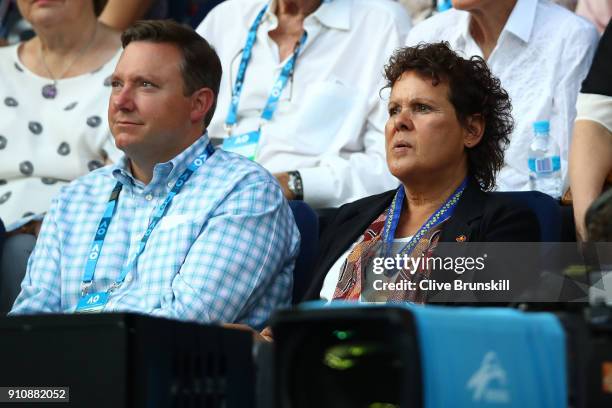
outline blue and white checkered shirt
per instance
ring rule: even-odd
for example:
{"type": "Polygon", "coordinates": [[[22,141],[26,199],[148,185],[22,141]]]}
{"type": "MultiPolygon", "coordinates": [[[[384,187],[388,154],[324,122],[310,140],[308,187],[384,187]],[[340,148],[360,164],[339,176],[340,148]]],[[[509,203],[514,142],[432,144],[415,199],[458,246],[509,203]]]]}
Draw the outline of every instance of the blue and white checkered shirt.
{"type": "MultiPolygon", "coordinates": [[[[290,304],[294,261],[299,248],[299,233],[290,209],[276,180],[260,166],[232,153],[217,150],[191,177],[171,203],[165,216],[152,233],[144,251],[120,288],[112,292],[104,311],[130,311],[177,319],[204,322],[237,322],[260,328],[274,309],[290,304]]],[[[123,184],[116,212],[109,228],[95,272],[94,286],[89,292],[106,291],[135,252],[157,206],[163,202],[174,183],[196,156],[204,152],[209,140],[205,134],[191,146],[169,162],[155,165],[151,182],[147,186],[131,177],[126,156],[115,166],[104,167],[76,180],[66,187],[55,200],[45,219],[34,251],[29,261],[26,275],[11,314],[26,314],[46,312],[73,312],[79,300],[84,269],[95,233],[117,179],[123,184]]]]}

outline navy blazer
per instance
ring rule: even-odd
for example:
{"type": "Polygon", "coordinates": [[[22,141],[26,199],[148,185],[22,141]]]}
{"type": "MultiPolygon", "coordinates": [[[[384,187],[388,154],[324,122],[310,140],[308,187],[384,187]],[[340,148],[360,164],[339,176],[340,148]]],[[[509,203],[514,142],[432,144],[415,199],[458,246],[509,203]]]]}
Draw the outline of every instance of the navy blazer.
{"type": "MultiPolygon", "coordinates": [[[[536,215],[525,205],[507,196],[492,194],[482,191],[476,181],[471,180],[464,191],[451,218],[444,225],[439,242],[456,242],[456,237],[465,236],[467,242],[540,242],[540,229],[536,215]]],[[[395,194],[395,189],[381,194],[370,196],[354,202],[346,204],[330,212],[320,221],[321,233],[319,244],[318,260],[312,274],[313,280],[303,300],[313,300],[318,299],[326,275],[337,259],[344,254],[378,216],[389,207],[395,194]]]]}

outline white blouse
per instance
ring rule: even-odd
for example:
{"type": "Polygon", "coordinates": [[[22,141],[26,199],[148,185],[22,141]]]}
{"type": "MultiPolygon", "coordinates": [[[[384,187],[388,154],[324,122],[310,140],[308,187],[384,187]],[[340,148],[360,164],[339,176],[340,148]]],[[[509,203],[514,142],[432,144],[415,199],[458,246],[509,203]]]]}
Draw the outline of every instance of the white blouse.
{"type": "Polygon", "coordinates": [[[18,45],[0,48],[0,217],[10,231],[22,218],[45,212],[49,207],[52,199],[64,185],[87,172],[102,166],[107,157],[114,161],[122,154],[116,149],[107,121],[107,107],[111,89],[109,79],[120,55],[120,51],[102,67],[90,73],[56,81],[57,94],[55,98],[45,98],[42,93],[43,86],[52,84],[52,80],[38,76],[27,69],[18,58],[18,45]]]}

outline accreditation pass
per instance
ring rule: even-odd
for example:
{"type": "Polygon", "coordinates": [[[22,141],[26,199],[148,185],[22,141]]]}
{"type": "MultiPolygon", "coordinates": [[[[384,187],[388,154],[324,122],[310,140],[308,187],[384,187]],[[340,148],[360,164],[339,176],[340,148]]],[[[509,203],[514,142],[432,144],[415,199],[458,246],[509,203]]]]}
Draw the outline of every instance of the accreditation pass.
{"type": "Polygon", "coordinates": [[[5,403],[26,403],[51,402],[55,403],[62,402],[69,402],[69,387],[17,387],[0,387],[0,404],[5,403]]]}

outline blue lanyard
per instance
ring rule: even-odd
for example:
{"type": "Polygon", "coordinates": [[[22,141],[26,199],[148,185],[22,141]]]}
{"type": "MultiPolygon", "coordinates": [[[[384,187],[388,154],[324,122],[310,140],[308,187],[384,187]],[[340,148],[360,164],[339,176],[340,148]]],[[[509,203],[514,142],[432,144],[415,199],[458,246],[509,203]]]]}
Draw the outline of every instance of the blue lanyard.
{"type": "MultiPolygon", "coordinates": [[[[403,248],[397,254],[408,253],[413,250],[420,240],[428,231],[450,218],[467,184],[467,177],[450,197],[438,208],[420,228],[403,248]]],[[[388,210],[382,236],[385,247],[385,256],[389,257],[395,234],[398,225],[402,207],[404,202],[405,192],[403,185],[400,185],[388,210]]]]}
{"type": "MultiPolygon", "coordinates": [[[[266,4],[255,19],[248,33],[237,75],[233,90],[228,113],[225,122],[225,127],[229,134],[237,122],[238,107],[247,67],[250,61],[252,50],[256,40],[257,30],[261,23],[268,6],[266,4]]],[[[271,120],[278,105],[280,96],[290,77],[292,76],[297,58],[307,38],[307,34],[305,30],[295,48],[292,56],[284,65],[279,76],[273,86],[264,109],[262,113],[261,118],[267,121],[271,120]]]]}
{"type": "MultiPolygon", "coordinates": [[[[214,153],[214,149],[211,143],[209,142],[204,152],[195,158],[178,178],[165,200],[155,211],[145,233],[141,239],[136,253],[131,260],[122,270],[119,276],[112,285],[108,291],[110,292],[118,287],[122,284],[130,270],[135,266],[140,255],[143,253],[151,233],[165,215],[167,209],[173,199],[180,191],[192,174],[214,153]]],[[[109,226],[116,211],[119,195],[122,189],[122,182],[117,182],[111,194],[105,211],[99,225],[94,238],[85,267],[82,284],[82,295],[85,295],[92,284],[94,277],[96,267],[104,242],[109,226]]]]}

